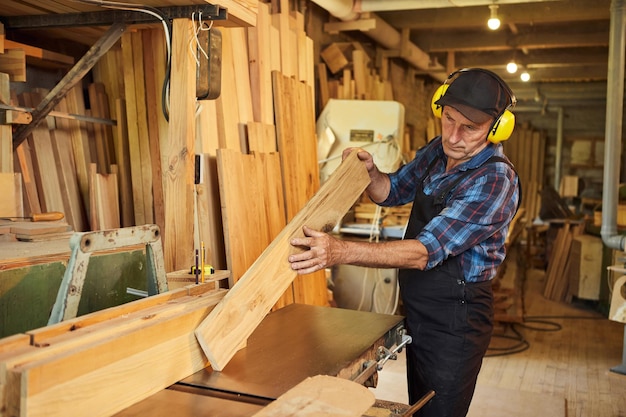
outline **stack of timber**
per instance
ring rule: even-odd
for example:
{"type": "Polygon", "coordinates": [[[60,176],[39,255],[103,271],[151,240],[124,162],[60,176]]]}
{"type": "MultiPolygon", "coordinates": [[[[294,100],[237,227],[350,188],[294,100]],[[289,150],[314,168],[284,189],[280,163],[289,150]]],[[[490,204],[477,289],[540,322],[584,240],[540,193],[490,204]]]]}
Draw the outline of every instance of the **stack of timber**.
{"type": "MultiPolygon", "coordinates": [[[[313,42],[304,32],[304,15],[289,10],[289,1],[264,2],[231,0],[214,2],[229,8],[228,21],[214,21],[212,28],[222,33],[221,93],[216,100],[197,100],[195,79],[197,60],[201,56],[195,34],[210,27],[209,22],[190,19],[175,19],[172,26],[171,65],[168,80],[166,39],[160,27],[131,28],[95,65],[92,71],[93,85],[75,87],[59,105],[58,111],[108,120],[109,124],[95,124],[69,118],[62,123],[55,116],[54,135],[66,130],[70,141],[73,174],[63,174],[64,181],[73,175],[77,192],[66,198],[50,189],[63,190],[58,175],[43,179],[38,173],[39,165],[58,166],[59,162],[43,158],[35,140],[25,141],[18,151],[27,213],[48,210],[63,211],[74,230],[81,231],[156,223],[162,230],[166,272],[188,269],[201,242],[206,243],[207,261],[217,269],[231,269],[234,284],[276,234],[313,195],[319,187],[315,129],[315,72],[313,42]],[[263,229],[254,246],[229,233],[244,207],[249,217],[247,233],[263,229]],[[260,172],[269,172],[271,183],[255,184],[246,168],[250,163],[260,172]],[[200,183],[196,185],[196,156],[201,162],[200,183]],[[225,167],[226,150],[237,153],[227,155],[234,165],[225,167]],[[167,78],[171,95],[161,96],[167,78]]],[[[298,278],[286,300],[321,305],[329,304],[325,275],[321,272],[310,277],[298,278]]],[[[50,128],[40,126],[35,133],[50,135],[50,128]]]]}
{"type": "Polygon", "coordinates": [[[570,249],[574,238],[584,232],[584,224],[580,223],[573,223],[565,220],[558,231],[548,258],[549,259],[546,274],[546,279],[543,293],[546,298],[555,301],[567,301],[570,280],[567,274],[572,260],[570,257],[570,249]]]}
{"type": "Polygon", "coordinates": [[[544,182],[544,164],[546,141],[545,134],[539,131],[535,131],[524,125],[517,125],[510,138],[504,144],[504,151],[515,167],[522,185],[522,206],[531,223],[531,221],[538,217],[541,206],[541,199],[542,185],[544,182]]]}
{"type": "Polygon", "coordinates": [[[318,65],[318,73],[320,80],[320,104],[322,109],[329,99],[391,100],[393,100],[393,94],[388,74],[388,64],[385,58],[380,66],[380,71],[376,66],[375,60],[370,57],[364,47],[358,42],[341,43],[335,42],[324,47],[320,53],[323,62],[318,65]]]}
{"type": "Polygon", "coordinates": [[[64,239],[68,239],[73,232],[70,225],[64,221],[41,222],[19,221],[6,221],[0,220],[0,234],[6,234],[10,240],[14,239],[19,241],[36,242],[64,239]]]}
{"type": "Polygon", "coordinates": [[[193,335],[193,331],[223,297],[227,290],[216,290],[212,284],[189,286],[108,309],[0,340],[0,415],[5,416],[110,416],[185,378],[210,365],[193,335]]]}

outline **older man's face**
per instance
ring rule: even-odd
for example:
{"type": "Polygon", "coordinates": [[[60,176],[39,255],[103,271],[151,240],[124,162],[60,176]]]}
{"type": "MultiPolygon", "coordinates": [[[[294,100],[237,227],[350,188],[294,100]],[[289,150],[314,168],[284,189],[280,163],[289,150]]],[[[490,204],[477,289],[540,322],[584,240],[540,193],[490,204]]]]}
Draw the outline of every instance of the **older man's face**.
{"type": "Polygon", "coordinates": [[[446,105],[443,109],[441,122],[442,126],[442,142],[444,151],[448,158],[448,169],[460,164],[470,159],[477,154],[488,145],[487,137],[493,118],[481,124],[474,123],[454,108],[446,105]]]}

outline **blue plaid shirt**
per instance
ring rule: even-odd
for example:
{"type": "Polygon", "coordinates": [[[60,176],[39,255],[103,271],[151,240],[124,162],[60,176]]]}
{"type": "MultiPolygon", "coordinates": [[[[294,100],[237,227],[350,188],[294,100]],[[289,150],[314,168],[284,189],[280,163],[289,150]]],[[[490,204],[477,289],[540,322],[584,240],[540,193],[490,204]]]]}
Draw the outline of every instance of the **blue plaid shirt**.
{"type": "Polygon", "coordinates": [[[509,224],[516,212],[519,197],[518,178],[513,169],[506,163],[491,163],[479,167],[493,155],[505,158],[501,144],[490,144],[478,154],[449,172],[445,172],[447,157],[444,153],[441,143],[441,137],[437,137],[426,146],[418,151],[414,159],[394,173],[390,174],[391,188],[389,196],[381,205],[386,206],[394,206],[408,203],[414,201],[417,181],[425,176],[431,161],[437,159],[429,174],[424,178],[424,193],[430,195],[452,183],[463,172],[473,168],[473,172],[450,191],[444,201],[445,208],[424,227],[417,238],[427,249],[429,256],[426,269],[430,269],[438,265],[451,256],[461,255],[460,262],[467,282],[476,282],[488,280],[495,276],[497,268],[505,258],[505,250],[504,243],[508,232],[509,224]]]}

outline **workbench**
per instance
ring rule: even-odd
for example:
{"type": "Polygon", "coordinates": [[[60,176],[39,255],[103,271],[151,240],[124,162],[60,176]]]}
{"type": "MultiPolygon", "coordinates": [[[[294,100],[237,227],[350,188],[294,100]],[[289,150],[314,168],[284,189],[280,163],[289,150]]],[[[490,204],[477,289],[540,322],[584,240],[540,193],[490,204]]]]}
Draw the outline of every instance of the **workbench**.
{"type": "Polygon", "coordinates": [[[350,379],[359,374],[365,361],[376,359],[376,353],[381,345],[389,349],[396,341],[403,326],[403,317],[344,309],[296,304],[292,304],[267,315],[248,340],[247,346],[239,351],[221,372],[206,368],[157,393],[117,414],[116,417],[144,416],[149,415],[153,417],[220,415],[237,417],[250,416],[303,380],[316,375],[329,375],[350,379]]]}

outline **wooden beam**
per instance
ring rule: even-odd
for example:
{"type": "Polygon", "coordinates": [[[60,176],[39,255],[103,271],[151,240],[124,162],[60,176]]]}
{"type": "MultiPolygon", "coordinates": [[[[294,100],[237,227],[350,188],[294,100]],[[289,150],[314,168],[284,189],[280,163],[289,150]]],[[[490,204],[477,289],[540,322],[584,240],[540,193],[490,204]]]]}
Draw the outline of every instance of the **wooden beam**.
{"type": "Polygon", "coordinates": [[[292,237],[304,235],[301,228],[305,225],[321,230],[330,231],[360,196],[370,182],[367,171],[355,152],[345,160],[302,210],[294,217],[234,286],[220,303],[198,327],[195,332],[197,338],[214,370],[221,371],[251,334],[283,293],[295,279],[297,273],[292,270],[287,260],[288,255],[296,250],[288,243],[292,237]]]}
{"type": "Polygon", "coordinates": [[[28,135],[48,114],[68,92],[75,85],[89,72],[101,56],[105,54],[118,40],[127,27],[124,23],[115,23],[105,33],[89,50],[51,91],[37,107],[33,113],[33,119],[30,124],[20,126],[15,132],[13,138],[13,148],[15,149],[26,139],[28,135]]]}

